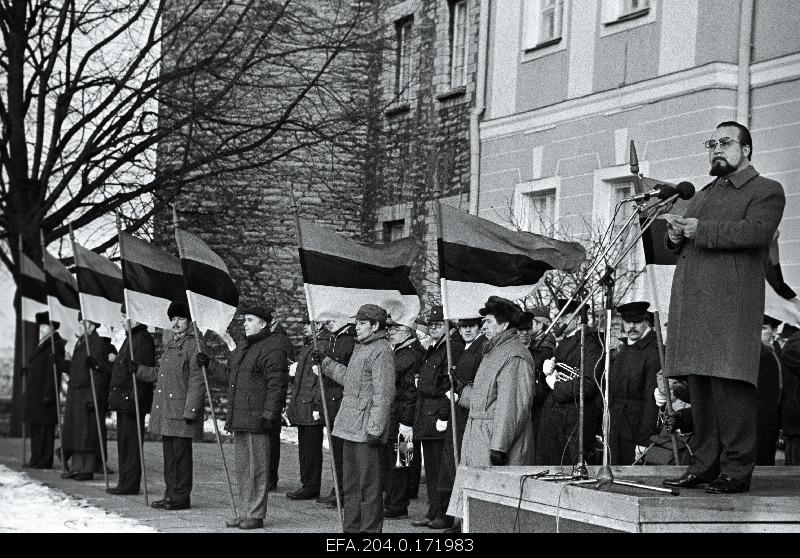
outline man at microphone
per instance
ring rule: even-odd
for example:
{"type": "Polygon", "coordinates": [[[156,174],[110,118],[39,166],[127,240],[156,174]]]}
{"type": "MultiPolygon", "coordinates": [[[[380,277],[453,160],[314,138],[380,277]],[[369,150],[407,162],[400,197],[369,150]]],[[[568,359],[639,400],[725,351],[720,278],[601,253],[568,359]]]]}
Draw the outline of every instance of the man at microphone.
{"type": "Polygon", "coordinates": [[[761,326],[764,307],[765,268],[769,245],[781,220],[785,204],[785,196],[781,183],[762,177],[750,164],[753,149],[750,133],[744,125],[729,121],[720,123],[706,142],[713,180],[690,201],[685,217],[671,219],[665,240],[667,249],[678,256],[670,304],[665,370],[668,377],[688,376],[694,427],[694,456],[687,470],[679,477],[664,480],[665,485],[691,489],[707,484],[706,492],[720,494],[748,492],[756,457],[757,383],[761,326]],[[708,317],[729,327],[724,336],[708,326],[708,317]]]}

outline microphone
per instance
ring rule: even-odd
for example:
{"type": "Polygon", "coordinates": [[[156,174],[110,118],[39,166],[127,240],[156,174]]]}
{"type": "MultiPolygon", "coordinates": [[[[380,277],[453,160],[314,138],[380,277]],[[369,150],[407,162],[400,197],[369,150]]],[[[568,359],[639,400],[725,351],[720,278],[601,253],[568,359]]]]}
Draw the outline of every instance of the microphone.
{"type": "Polygon", "coordinates": [[[647,201],[653,197],[663,200],[667,199],[676,195],[681,199],[687,200],[693,197],[695,192],[695,186],[689,182],[684,181],[675,186],[667,184],[658,185],[657,187],[649,191],[625,198],[623,202],[638,202],[647,201]]]}

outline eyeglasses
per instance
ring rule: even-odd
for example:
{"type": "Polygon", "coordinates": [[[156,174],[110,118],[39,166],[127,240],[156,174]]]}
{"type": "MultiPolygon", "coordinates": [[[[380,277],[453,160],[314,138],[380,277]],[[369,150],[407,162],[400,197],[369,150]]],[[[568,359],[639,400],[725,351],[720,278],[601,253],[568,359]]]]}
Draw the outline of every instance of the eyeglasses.
{"type": "Polygon", "coordinates": [[[727,137],[723,137],[718,140],[708,140],[704,142],[704,146],[709,150],[714,150],[718,144],[721,148],[726,149],[734,143],[738,143],[740,141],[738,140],[727,137]]]}

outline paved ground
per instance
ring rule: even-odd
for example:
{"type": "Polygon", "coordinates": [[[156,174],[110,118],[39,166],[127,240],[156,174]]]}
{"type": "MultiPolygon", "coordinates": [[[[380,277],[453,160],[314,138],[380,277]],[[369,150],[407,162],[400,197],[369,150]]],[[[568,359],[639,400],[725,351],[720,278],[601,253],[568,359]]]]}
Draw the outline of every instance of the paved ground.
{"type": "MultiPolygon", "coordinates": [[[[267,514],[264,530],[245,531],[225,528],[223,522],[233,514],[217,443],[196,443],[193,450],[194,470],[194,483],[191,509],[182,511],[155,510],[146,506],[143,492],[140,496],[114,496],[106,493],[103,475],[95,475],[95,481],[81,482],[61,479],[60,463],[52,470],[21,469],[21,439],[0,438],[0,462],[13,470],[22,471],[31,477],[47,485],[79,498],[85,498],[90,504],[138,521],[163,532],[296,532],[334,533],[342,531],[336,509],[318,504],[313,501],[296,501],[286,498],[285,494],[299,486],[297,445],[282,443],[278,490],[269,494],[267,514]]],[[[145,442],[145,455],[150,501],[161,498],[164,490],[161,444],[156,442],[145,442]]],[[[424,483],[420,490],[420,499],[411,501],[409,519],[385,520],[384,533],[413,532],[433,534],[430,529],[411,527],[410,520],[423,517],[427,506],[424,483]]],[[[323,494],[328,494],[332,487],[332,476],[326,451],[323,472],[323,494]]],[[[236,484],[233,468],[233,444],[223,444],[235,494],[236,484]]],[[[109,441],[109,464],[116,472],[116,442],[109,441]]],[[[109,476],[110,486],[116,486],[117,474],[109,476]]]]}

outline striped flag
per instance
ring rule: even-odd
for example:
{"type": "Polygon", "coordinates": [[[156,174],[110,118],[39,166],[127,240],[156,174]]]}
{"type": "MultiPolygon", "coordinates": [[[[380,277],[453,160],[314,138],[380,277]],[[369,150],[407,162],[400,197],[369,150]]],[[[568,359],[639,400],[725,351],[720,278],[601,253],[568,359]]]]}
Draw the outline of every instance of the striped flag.
{"type": "Polygon", "coordinates": [[[471,215],[464,211],[439,203],[440,225],[438,244],[439,266],[442,285],[444,314],[448,319],[475,318],[485,302],[492,294],[512,300],[524,297],[531,293],[548,270],[557,269],[569,272],[574,271],[585,257],[585,250],[578,242],[565,242],[528,232],[513,231],[491,221],[471,215]]]}
{"type": "Polygon", "coordinates": [[[75,243],[73,245],[76,267],[77,281],[82,312],[85,318],[112,328],[118,326],[121,318],[120,307],[124,299],[123,292],[122,272],[120,268],[106,258],[75,243]]]}
{"type": "Polygon", "coordinates": [[[414,239],[405,238],[386,244],[362,244],[346,238],[304,219],[299,219],[300,241],[299,253],[310,319],[316,321],[352,318],[362,304],[375,304],[384,308],[397,323],[410,325],[420,312],[420,300],[416,290],[409,277],[412,263],[422,252],[422,245],[414,239]]]}
{"type": "Polygon", "coordinates": [[[44,273],[40,266],[35,263],[24,253],[20,253],[21,257],[20,265],[21,277],[20,289],[21,297],[21,308],[23,320],[31,323],[35,323],[35,314],[41,312],[48,311],[46,282],[44,273]]]}
{"type": "Polygon", "coordinates": [[[225,334],[236,312],[239,299],[239,292],[224,261],[201,240],[193,234],[176,228],[175,233],[186,290],[186,294],[194,321],[203,334],[209,329],[220,335],[225,334]]]}
{"type": "Polygon", "coordinates": [[[174,301],[187,302],[180,260],[164,251],[121,230],[119,235],[122,264],[122,276],[127,315],[131,319],[150,326],[168,329],[172,327],[167,315],[168,306],[174,301]]]}
{"type": "Polygon", "coordinates": [[[44,256],[45,279],[51,320],[61,322],[60,332],[61,336],[66,342],[66,350],[71,353],[78,337],[83,333],[78,321],[78,315],[80,307],[77,284],[75,279],[66,267],[45,249],[44,256]]]}

